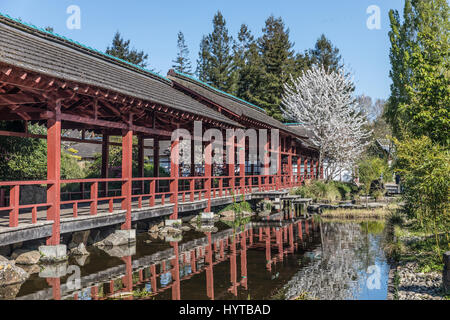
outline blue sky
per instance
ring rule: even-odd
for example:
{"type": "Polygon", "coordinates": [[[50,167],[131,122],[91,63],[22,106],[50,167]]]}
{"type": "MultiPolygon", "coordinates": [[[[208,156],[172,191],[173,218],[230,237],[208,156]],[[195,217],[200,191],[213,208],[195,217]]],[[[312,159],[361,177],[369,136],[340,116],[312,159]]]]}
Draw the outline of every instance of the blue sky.
{"type": "Polygon", "coordinates": [[[314,46],[316,40],[323,32],[339,49],[346,65],[353,74],[358,94],[364,93],[374,98],[388,98],[390,82],[389,75],[389,25],[388,12],[390,8],[402,10],[404,1],[400,0],[277,0],[238,0],[217,1],[213,0],[169,1],[139,0],[118,1],[113,0],[0,0],[0,12],[5,13],[41,27],[52,26],[57,33],[103,51],[110,43],[115,32],[119,30],[125,38],[130,39],[132,46],[149,54],[149,65],[164,76],[168,72],[176,55],[176,37],[179,30],[183,31],[191,53],[191,59],[195,66],[201,36],[212,31],[212,19],[217,10],[221,10],[227,22],[228,29],[235,37],[241,24],[246,22],[255,35],[260,35],[265,19],[270,15],[281,16],[290,30],[290,35],[297,51],[303,51],[314,46]],[[65,26],[69,15],[65,11],[69,5],[78,5],[81,10],[81,30],[70,30],[65,26]],[[369,15],[365,10],[371,5],[378,5],[381,10],[381,30],[370,30],[365,26],[369,15]]]}

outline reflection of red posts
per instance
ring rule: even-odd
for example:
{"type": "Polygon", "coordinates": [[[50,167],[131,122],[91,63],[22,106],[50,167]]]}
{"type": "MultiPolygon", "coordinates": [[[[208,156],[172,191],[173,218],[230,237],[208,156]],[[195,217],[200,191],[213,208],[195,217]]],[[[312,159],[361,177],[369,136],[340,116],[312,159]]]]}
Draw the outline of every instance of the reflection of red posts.
{"type": "Polygon", "coordinates": [[[268,227],[265,228],[266,238],[266,262],[267,260],[266,268],[269,270],[267,271],[271,271],[272,260],[271,255],[271,235],[270,228],[268,227]]]}
{"type": "Polygon", "coordinates": [[[115,291],[114,280],[110,280],[109,287],[109,291],[111,295],[113,295],[115,291]]]}
{"type": "Polygon", "coordinates": [[[230,273],[231,287],[229,290],[233,295],[237,296],[237,276],[236,255],[236,240],[233,235],[233,238],[230,247],[231,252],[230,257],[230,273]]]}
{"type": "Polygon", "coordinates": [[[47,282],[52,288],[53,296],[53,300],[61,300],[60,280],[60,278],[46,278],[47,282]]]}
{"type": "Polygon", "coordinates": [[[292,224],[288,226],[289,233],[289,237],[290,249],[290,253],[293,253],[294,251],[294,239],[293,224],[292,224]]]}
{"type": "Polygon", "coordinates": [[[262,242],[263,240],[263,229],[261,226],[259,229],[259,241],[262,242]]]}
{"type": "Polygon", "coordinates": [[[308,236],[309,236],[309,225],[308,220],[305,220],[305,231],[308,236]]]}
{"type": "MultiPolygon", "coordinates": [[[[133,289],[133,276],[132,261],[132,257],[130,256],[125,256],[127,257],[122,257],[122,260],[125,262],[126,266],[126,272],[125,276],[122,277],[122,282],[125,288],[125,291],[131,293],[133,289]]],[[[132,295],[126,298],[128,300],[133,300],[133,296],[132,295]]]]}
{"type": "Polygon", "coordinates": [[[170,157],[171,161],[170,166],[170,175],[172,179],[170,182],[171,201],[174,205],[173,213],[170,217],[170,219],[178,219],[178,197],[179,163],[179,138],[171,142],[171,148],[170,157]]]}
{"type": "Polygon", "coordinates": [[[224,259],[224,240],[222,240],[224,239],[220,240],[220,259],[224,259]]]}
{"type": "Polygon", "coordinates": [[[251,227],[248,232],[249,232],[249,244],[250,246],[253,245],[253,230],[251,227]]]}
{"type": "Polygon", "coordinates": [[[195,250],[191,250],[190,255],[191,268],[191,272],[194,273],[196,272],[196,250],[194,249],[195,250]]]}
{"type": "Polygon", "coordinates": [[[174,257],[171,262],[172,266],[171,272],[173,281],[172,288],[172,300],[180,300],[180,279],[179,258],[179,253],[178,242],[172,242],[170,243],[174,250],[174,257]]]}
{"type": "Polygon", "coordinates": [[[247,291],[247,251],[245,231],[243,233],[244,236],[241,237],[241,284],[247,291]]]}
{"type": "Polygon", "coordinates": [[[303,234],[302,221],[299,221],[298,226],[298,231],[299,239],[302,240],[303,240],[303,234]]]}
{"type": "Polygon", "coordinates": [[[283,261],[283,249],[282,232],[283,231],[282,229],[278,229],[277,231],[276,229],[276,242],[278,246],[278,253],[280,261],[283,261]]]}
{"type": "Polygon", "coordinates": [[[207,265],[206,270],[207,292],[207,296],[212,300],[214,300],[214,285],[213,266],[212,247],[211,232],[206,233],[206,234],[208,238],[208,244],[206,248],[206,255],[205,257],[207,265]]]}
{"type": "Polygon", "coordinates": [[[151,282],[152,292],[156,294],[157,290],[157,280],[156,265],[154,264],[150,266],[151,278],[151,282]]]}
{"type": "Polygon", "coordinates": [[[95,286],[91,287],[91,299],[94,300],[98,300],[98,285],[93,285],[95,286]]]}

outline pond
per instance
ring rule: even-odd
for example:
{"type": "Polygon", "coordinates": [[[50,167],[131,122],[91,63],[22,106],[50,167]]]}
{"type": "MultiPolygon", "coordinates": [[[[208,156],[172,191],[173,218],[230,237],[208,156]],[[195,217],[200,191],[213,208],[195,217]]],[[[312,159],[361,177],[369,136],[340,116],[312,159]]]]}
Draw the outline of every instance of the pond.
{"type": "Polygon", "coordinates": [[[136,246],[103,250],[94,247],[88,248],[90,255],[86,257],[72,258],[65,264],[43,269],[31,275],[27,282],[13,288],[16,299],[76,299],[80,300],[103,299],[185,299],[200,300],[213,299],[217,300],[240,299],[291,299],[301,296],[311,299],[375,299],[382,300],[387,298],[387,283],[389,267],[383,253],[384,223],[379,221],[343,222],[307,219],[254,219],[236,228],[229,223],[217,222],[212,233],[193,230],[183,233],[182,240],[153,238],[147,233],[138,234],[136,246]]]}

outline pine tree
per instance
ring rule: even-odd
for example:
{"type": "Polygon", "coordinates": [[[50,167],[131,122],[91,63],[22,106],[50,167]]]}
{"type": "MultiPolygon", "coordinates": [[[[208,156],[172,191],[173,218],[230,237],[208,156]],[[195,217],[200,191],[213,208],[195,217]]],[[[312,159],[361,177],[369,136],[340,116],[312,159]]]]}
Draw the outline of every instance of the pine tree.
{"type": "Polygon", "coordinates": [[[106,53],[113,56],[129,62],[139,66],[143,68],[147,67],[148,54],[145,54],[144,51],[138,51],[135,49],[130,49],[130,40],[125,41],[121,36],[119,32],[117,31],[113,39],[111,47],[107,47],[106,53]]]}
{"type": "Polygon", "coordinates": [[[293,45],[289,39],[289,29],[286,29],[284,23],[281,18],[275,18],[271,15],[266,21],[263,30],[263,34],[258,40],[258,44],[263,64],[265,68],[263,78],[264,78],[262,86],[260,90],[261,95],[257,98],[262,102],[260,104],[266,111],[269,115],[279,120],[283,120],[282,112],[280,108],[281,102],[281,98],[283,91],[283,84],[287,82],[290,76],[295,70],[295,63],[293,45]]]}
{"type": "Polygon", "coordinates": [[[178,34],[177,45],[178,51],[177,58],[173,61],[174,65],[172,67],[177,71],[185,74],[192,75],[192,66],[189,57],[189,51],[187,46],[185,42],[184,34],[180,31],[178,34]]]}
{"type": "Polygon", "coordinates": [[[199,58],[197,62],[197,75],[199,79],[206,82],[219,89],[234,94],[236,82],[236,74],[234,69],[232,49],[233,45],[233,40],[226,27],[226,22],[220,11],[218,11],[213,20],[213,33],[203,37],[200,45],[199,58]]]}
{"type": "Polygon", "coordinates": [[[315,45],[314,49],[309,49],[309,55],[312,63],[319,66],[322,65],[328,71],[337,71],[344,66],[341,61],[341,57],[339,53],[339,49],[332,44],[330,40],[326,38],[326,37],[323,33],[318,39],[315,45]]]}
{"type": "Polygon", "coordinates": [[[257,44],[247,25],[242,24],[237,38],[238,40],[234,48],[234,64],[236,68],[237,75],[236,95],[240,98],[254,104],[259,105],[261,101],[258,100],[258,96],[262,96],[261,89],[263,81],[264,68],[257,44]]]}

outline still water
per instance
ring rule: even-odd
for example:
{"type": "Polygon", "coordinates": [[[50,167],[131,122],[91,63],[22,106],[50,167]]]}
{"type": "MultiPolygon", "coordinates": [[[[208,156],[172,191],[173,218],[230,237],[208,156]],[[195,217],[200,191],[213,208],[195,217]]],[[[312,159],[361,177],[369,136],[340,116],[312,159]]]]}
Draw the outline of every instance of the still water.
{"type": "Polygon", "coordinates": [[[76,299],[80,300],[103,299],[191,299],[195,300],[212,299],[218,300],[233,299],[292,299],[301,295],[311,299],[387,299],[388,264],[381,248],[384,237],[384,223],[379,221],[347,222],[317,221],[300,219],[276,220],[255,220],[237,227],[221,222],[216,223],[214,232],[202,232],[193,230],[183,233],[183,240],[154,238],[146,233],[138,234],[136,246],[103,250],[94,247],[88,248],[90,255],[86,257],[72,258],[66,264],[32,274],[25,283],[10,289],[9,296],[16,294],[16,299],[76,299]]]}

